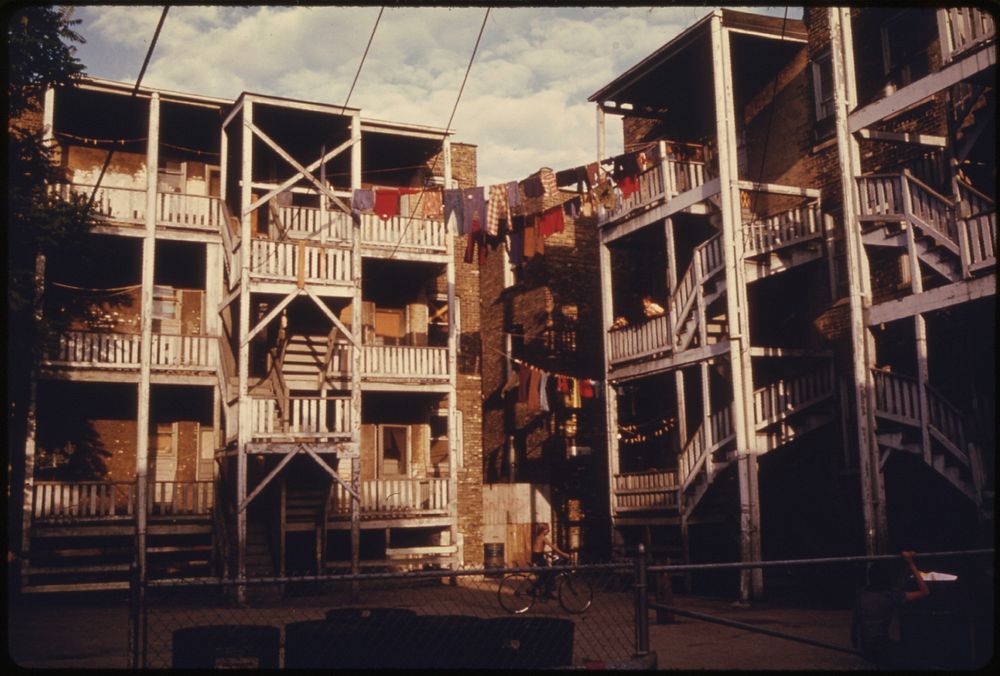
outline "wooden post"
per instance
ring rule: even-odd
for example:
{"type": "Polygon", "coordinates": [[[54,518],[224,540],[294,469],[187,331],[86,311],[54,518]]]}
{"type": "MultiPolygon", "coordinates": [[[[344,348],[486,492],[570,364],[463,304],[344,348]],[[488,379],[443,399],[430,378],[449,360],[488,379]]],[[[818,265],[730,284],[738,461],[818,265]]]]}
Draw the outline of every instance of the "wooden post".
{"type": "MultiPolygon", "coordinates": [[[[253,120],[253,99],[245,96],[243,106],[241,177],[240,212],[241,240],[244,254],[240,256],[240,296],[238,373],[239,379],[238,403],[239,419],[238,435],[236,505],[243,505],[247,494],[247,445],[252,438],[251,402],[248,396],[249,362],[250,343],[246,339],[250,330],[251,295],[249,274],[252,212],[248,207],[252,204],[253,135],[249,125],[253,120]]],[[[236,520],[237,550],[237,577],[242,580],[246,577],[246,561],[247,510],[237,510],[236,520]]],[[[240,588],[241,601],[244,589],[240,588]]]]}
{"type": "Polygon", "coordinates": [[[864,323],[864,310],[871,305],[870,281],[867,257],[861,240],[858,222],[859,204],[854,177],[861,174],[858,143],[848,131],[848,112],[857,106],[854,76],[853,43],[849,9],[831,7],[828,11],[831,44],[838,153],[841,167],[842,207],[848,265],[854,395],[863,517],[864,521],[866,554],[871,555],[883,553],[886,545],[886,520],[883,479],[880,471],[872,405],[874,388],[870,371],[874,358],[870,334],[864,323]]]}
{"type": "MultiPolygon", "coordinates": [[[[449,386],[447,394],[448,408],[449,468],[449,544],[457,547],[459,538],[458,521],[458,471],[462,464],[460,461],[463,450],[458,447],[459,434],[458,427],[457,392],[457,353],[460,327],[457,322],[460,310],[456,289],[455,234],[448,231],[446,235],[446,273],[448,316],[448,362],[449,386]]],[[[452,176],[450,138],[444,137],[442,141],[442,152],[444,160],[444,184],[450,187],[452,176]]]]}
{"type": "MultiPolygon", "coordinates": [[[[740,541],[741,559],[745,561],[759,559],[760,545],[759,501],[756,478],[757,466],[752,409],[753,396],[746,283],[743,256],[742,223],[738,179],[737,147],[730,52],[729,33],[722,25],[722,10],[716,10],[711,20],[713,71],[717,133],[723,244],[727,285],[727,310],[733,397],[733,425],[736,437],[740,494],[740,541]]],[[[752,596],[761,596],[763,589],[762,570],[740,571],[740,600],[746,602],[752,596]]]]}
{"type": "MultiPolygon", "coordinates": [[[[362,324],[362,278],[361,242],[362,232],[360,217],[352,219],[351,261],[354,284],[351,309],[352,324],[350,328],[355,337],[351,370],[351,437],[356,445],[356,451],[351,458],[351,468],[350,483],[352,490],[350,514],[351,534],[351,573],[356,576],[360,571],[360,470],[362,402],[361,377],[364,360],[364,332],[362,324]]],[[[361,188],[361,164],[362,138],[360,113],[353,113],[351,120],[351,190],[361,188]]],[[[351,587],[351,598],[356,600],[360,591],[359,581],[353,580],[351,587]]]]}
{"type": "MultiPolygon", "coordinates": [[[[601,328],[604,351],[605,396],[606,416],[607,459],[610,485],[609,496],[610,538],[613,543],[616,524],[615,511],[616,497],[615,492],[615,478],[619,472],[618,405],[618,394],[611,380],[610,349],[610,338],[609,329],[613,320],[612,269],[610,251],[608,245],[602,242],[599,245],[599,270],[601,281],[601,328]]],[[[598,107],[599,121],[603,121],[602,110],[598,107]]]]}
{"type": "Polygon", "coordinates": [[[136,523],[138,572],[140,584],[146,580],[146,539],[148,502],[146,493],[149,445],[149,420],[153,298],[158,170],[159,120],[159,94],[153,91],[149,104],[146,165],[147,179],[145,231],[142,244],[141,317],[140,369],[138,391],[137,420],[136,485],[136,523]]]}

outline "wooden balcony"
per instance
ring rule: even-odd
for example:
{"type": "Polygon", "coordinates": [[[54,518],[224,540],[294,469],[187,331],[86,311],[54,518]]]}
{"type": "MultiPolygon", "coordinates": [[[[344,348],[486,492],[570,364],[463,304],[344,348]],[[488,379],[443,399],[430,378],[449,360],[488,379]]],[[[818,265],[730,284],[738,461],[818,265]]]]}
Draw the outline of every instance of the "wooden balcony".
{"type": "MultiPolygon", "coordinates": [[[[131,521],[136,516],[137,498],[137,482],[109,481],[35,481],[32,487],[31,508],[32,522],[39,524],[67,524],[71,523],[131,521]]],[[[214,503],[214,487],[212,481],[163,482],[151,480],[147,493],[147,513],[152,517],[209,517],[214,503]]]]}
{"type": "MultiPolygon", "coordinates": [[[[43,365],[68,368],[88,368],[118,370],[139,369],[141,357],[141,338],[140,334],[106,333],[91,331],[69,331],[60,336],[57,343],[43,361],[43,365]]],[[[214,336],[153,334],[151,344],[151,368],[155,371],[214,371],[218,362],[218,339],[214,336]]]]}
{"type": "Polygon", "coordinates": [[[679,506],[679,495],[680,487],[676,470],[659,470],[636,473],[615,474],[613,484],[615,513],[648,511],[653,510],[677,510],[679,506]]]}
{"type": "Polygon", "coordinates": [[[600,225],[607,225],[620,220],[634,212],[674,198],[686,192],[702,186],[713,177],[713,170],[706,162],[674,159],[667,159],[665,173],[662,165],[656,165],[639,175],[639,190],[620,201],[614,208],[606,210],[600,220],[600,225]]]}
{"type": "Polygon", "coordinates": [[[365,345],[363,354],[362,377],[369,381],[409,382],[420,383],[435,382],[446,383],[449,378],[448,348],[442,347],[402,346],[384,345],[365,345]]]}
{"type": "MultiPolygon", "coordinates": [[[[156,225],[160,227],[191,229],[211,233],[217,233],[223,221],[221,202],[215,197],[177,193],[156,193],[156,225]]],[[[95,215],[115,225],[145,227],[147,213],[147,190],[140,188],[131,188],[102,186],[96,192],[93,207],[95,215]]],[[[95,186],[75,183],[70,186],[63,186],[63,194],[70,190],[89,197],[95,186]]]]}
{"type": "Polygon", "coordinates": [[[937,10],[938,19],[939,39],[943,64],[947,64],[964,54],[995,39],[995,22],[990,13],[981,9],[969,7],[957,7],[937,10]]]}
{"type": "Polygon", "coordinates": [[[265,398],[253,399],[251,403],[252,434],[254,440],[281,440],[302,439],[323,440],[335,437],[351,437],[351,397],[289,397],[283,400],[265,398]]]}
{"type": "MultiPolygon", "coordinates": [[[[371,518],[407,518],[448,514],[449,496],[449,479],[445,478],[401,478],[361,481],[360,486],[360,510],[362,515],[371,518]]],[[[340,483],[334,483],[330,506],[330,518],[338,520],[349,517],[351,500],[349,495],[340,483]]]]}

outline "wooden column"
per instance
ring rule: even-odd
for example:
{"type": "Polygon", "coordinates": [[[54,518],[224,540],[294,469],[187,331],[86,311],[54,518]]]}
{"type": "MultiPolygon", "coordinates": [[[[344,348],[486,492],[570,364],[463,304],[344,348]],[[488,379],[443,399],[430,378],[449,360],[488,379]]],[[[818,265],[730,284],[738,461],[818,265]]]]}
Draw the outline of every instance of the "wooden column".
{"type": "MultiPolygon", "coordinates": [[[[238,339],[239,351],[238,358],[239,400],[238,404],[239,418],[236,479],[236,505],[244,505],[247,493],[247,445],[252,439],[251,403],[248,394],[249,362],[250,342],[245,340],[250,331],[251,296],[249,271],[252,236],[251,230],[252,214],[249,208],[252,202],[253,135],[249,125],[253,123],[253,99],[244,96],[241,150],[240,218],[241,236],[239,318],[238,339]]],[[[236,522],[237,550],[237,573],[239,580],[246,577],[246,561],[247,509],[237,509],[236,522]]]]}
{"type": "Polygon", "coordinates": [[[870,555],[884,553],[886,544],[886,520],[883,478],[880,471],[873,410],[874,392],[871,369],[874,364],[874,348],[870,334],[864,323],[864,312],[871,304],[870,280],[867,259],[861,239],[858,221],[859,202],[854,178],[861,173],[859,148],[856,139],[848,132],[848,112],[857,106],[850,9],[830,7],[828,11],[829,18],[838,152],[841,167],[842,207],[848,264],[853,382],[862,506],[865,532],[866,553],[870,555]]]}
{"type": "MultiPolygon", "coordinates": [[[[605,377],[604,381],[606,414],[607,458],[610,488],[609,493],[610,537],[614,543],[615,519],[615,477],[619,472],[618,405],[617,391],[611,381],[610,352],[610,338],[609,329],[613,320],[612,268],[610,251],[608,245],[602,242],[599,245],[599,270],[601,281],[601,327],[605,358],[604,371],[605,377]]],[[[604,114],[598,107],[599,117],[604,114]]]]}
{"type": "MultiPolygon", "coordinates": [[[[355,451],[351,457],[350,485],[352,490],[350,519],[351,529],[351,572],[356,575],[360,572],[360,496],[362,396],[361,377],[364,360],[364,332],[362,324],[362,272],[361,243],[362,231],[360,217],[353,217],[352,222],[351,261],[354,284],[351,308],[351,330],[355,337],[355,344],[352,349],[351,376],[351,438],[355,445],[355,451]]],[[[361,162],[362,140],[360,113],[354,112],[351,121],[351,185],[352,190],[361,188],[361,162]]],[[[352,597],[356,598],[359,592],[359,584],[355,580],[352,584],[352,597]]]]}
{"type": "MultiPolygon", "coordinates": [[[[457,371],[458,332],[460,328],[457,323],[460,310],[457,305],[460,301],[456,294],[456,271],[454,233],[446,232],[446,274],[448,313],[448,353],[449,387],[447,394],[449,453],[449,522],[450,544],[457,547],[459,535],[458,526],[458,486],[457,475],[461,465],[460,458],[463,449],[458,448],[457,371]]],[[[452,177],[451,154],[450,139],[446,137],[442,142],[444,185],[450,188],[452,177]]]]}
{"type": "Polygon", "coordinates": [[[153,92],[150,99],[147,141],[146,172],[146,221],[142,245],[140,369],[138,391],[136,465],[136,500],[137,560],[140,578],[146,579],[146,541],[148,502],[147,494],[148,486],[149,421],[153,294],[155,254],[156,212],[158,172],[159,116],[159,93],[153,92]]]}
{"type": "MultiPolygon", "coordinates": [[[[730,53],[729,33],[722,25],[722,11],[716,10],[711,20],[713,71],[718,148],[723,247],[727,282],[727,311],[733,391],[733,425],[735,433],[740,495],[740,540],[741,560],[760,559],[760,535],[759,498],[757,488],[757,466],[752,406],[753,398],[746,283],[743,256],[742,222],[738,182],[737,141],[730,53]]],[[[746,602],[752,596],[761,596],[763,589],[762,570],[741,571],[740,600],[746,602]]]]}

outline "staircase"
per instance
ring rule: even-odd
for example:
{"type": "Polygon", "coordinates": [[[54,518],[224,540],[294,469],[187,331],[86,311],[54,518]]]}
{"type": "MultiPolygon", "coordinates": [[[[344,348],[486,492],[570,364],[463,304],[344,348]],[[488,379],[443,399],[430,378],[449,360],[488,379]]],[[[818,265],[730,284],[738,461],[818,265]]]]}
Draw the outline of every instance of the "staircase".
{"type": "Polygon", "coordinates": [[[958,206],[904,169],[900,174],[876,174],[857,178],[861,204],[859,219],[863,225],[863,240],[866,245],[903,248],[907,246],[907,228],[912,228],[918,259],[951,283],[966,279],[983,270],[995,268],[996,250],[996,229],[995,206],[992,200],[959,180],[960,199],[958,206]]]}
{"type": "Polygon", "coordinates": [[[984,504],[984,480],[980,449],[967,438],[963,417],[959,410],[929,385],[924,385],[928,414],[925,422],[923,415],[918,381],[914,378],[874,369],[876,433],[879,445],[883,450],[881,462],[883,466],[892,451],[908,452],[923,458],[926,464],[945,480],[981,508],[984,504]],[[927,431],[926,440],[923,433],[925,424],[927,431]]]}

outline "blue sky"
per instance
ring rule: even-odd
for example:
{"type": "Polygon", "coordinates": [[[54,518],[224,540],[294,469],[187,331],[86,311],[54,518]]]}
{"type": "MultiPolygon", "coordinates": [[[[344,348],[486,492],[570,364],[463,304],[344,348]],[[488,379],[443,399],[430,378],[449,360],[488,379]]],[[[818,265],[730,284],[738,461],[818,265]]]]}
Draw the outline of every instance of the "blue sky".
{"type": "MultiPolygon", "coordinates": [[[[452,126],[455,140],[478,145],[480,184],[519,179],[544,166],[560,169],[587,163],[596,158],[596,127],[594,107],[586,97],[712,10],[706,6],[501,8],[493,8],[452,126]]],[[[344,103],[380,7],[297,6],[171,6],[143,83],[150,86],[228,98],[246,91],[338,104],[344,103]]],[[[446,127],[485,11],[484,7],[386,8],[349,104],[371,118],[446,127]]],[[[77,53],[90,75],[134,83],[162,8],[154,6],[78,6],[73,15],[83,21],[77,28],[87,41],[77,53]]],[[[621,152],[620,123],[608,128],[608,153],[621,152]]],[[[748,10],[782,16],[785,7],[761,7],[748,10]]],[[[801,8],[790,8],[788,18],[801,18],[801,8]]]]}

